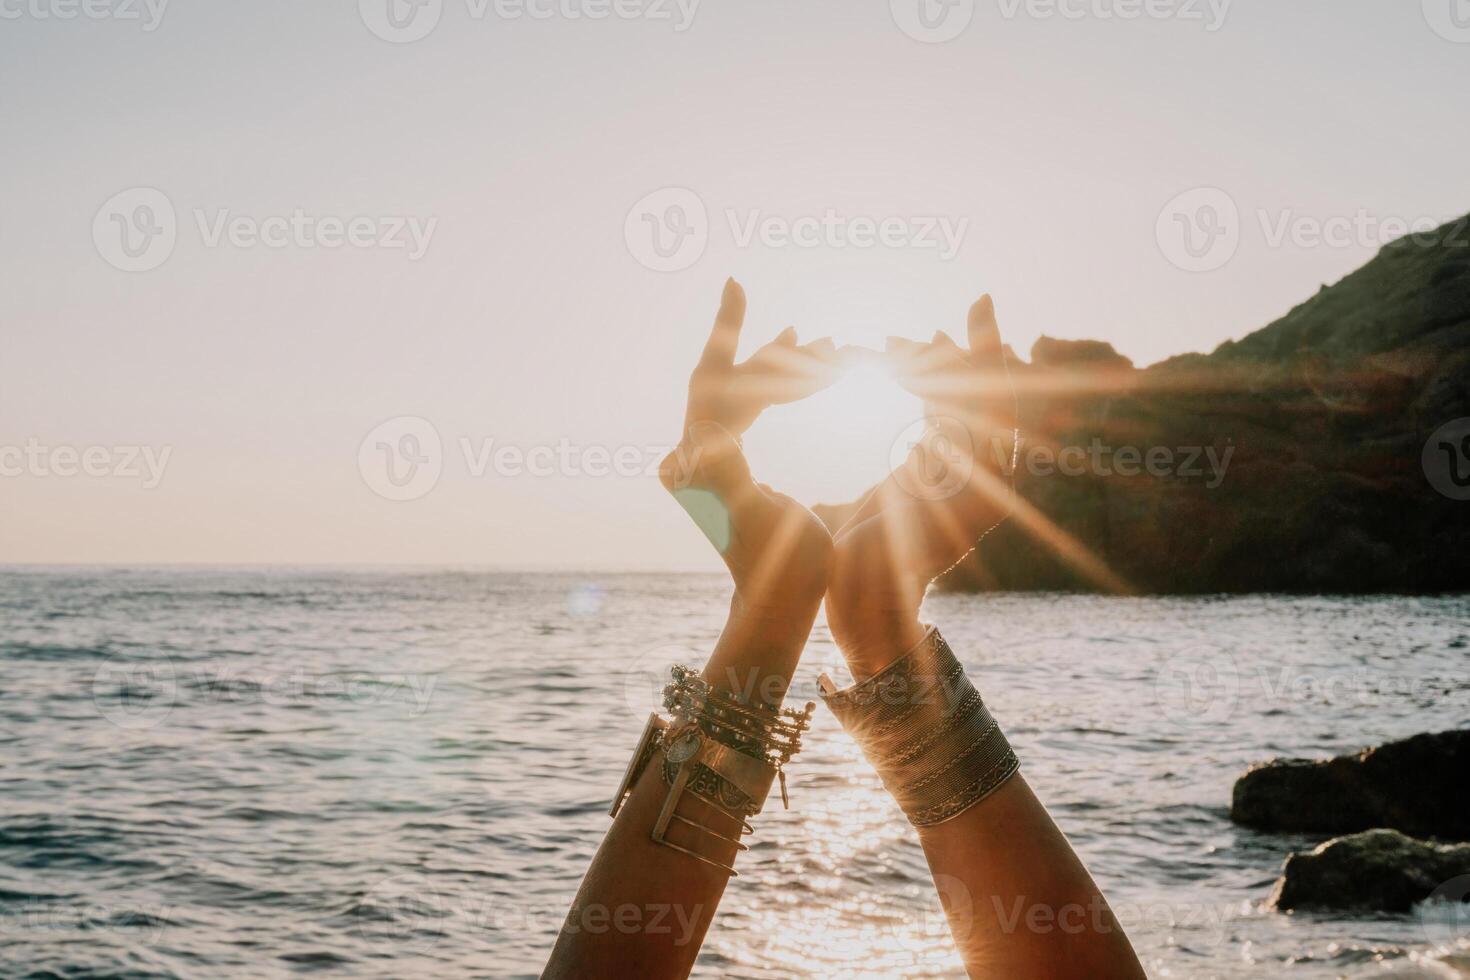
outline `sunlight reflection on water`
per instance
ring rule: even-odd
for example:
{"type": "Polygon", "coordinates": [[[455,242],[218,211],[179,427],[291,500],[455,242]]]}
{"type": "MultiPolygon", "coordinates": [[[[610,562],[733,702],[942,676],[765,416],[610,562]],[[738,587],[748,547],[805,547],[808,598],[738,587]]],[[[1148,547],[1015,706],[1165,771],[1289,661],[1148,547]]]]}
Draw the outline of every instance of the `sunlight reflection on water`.
{"type": "MultiPolygon", "coordinates": [[[[588,859],[607,828],[607,802],[647,713],[649,663],[696,658],[717,639],[729,597],[722,577],[518,575],[458,571],[0,571],[0,648],[8,678],[0,693],[0,755],[7,764],[0,816],[0,963],[81,975],[134,970],[148,976],[285,975],[314,964],[346,977],[536,976],[588,859]],[[123,691],[108,670],[147,667],[154,687],[123,691]]],[[[1316,838],[1250,832],[1227,821],[1231,782],[1250,764],[1278,755],[1324,756],[1423,731],[1463,725],[1470,714],[1470,598],[1266,598],[1143,599],[1040,595],[931,598],[928,606],[1015,744],[1027,777],[1082,854],[1155,977],[1443,975],[1433,944],[1462,945],[1454,917],[1278,915],[1263,906],[1283,858],[1316,838]]],[[[806,750],[791,768],[792,811],[767,808],[696,970],[696,977],[962,977],[916,838],[831,715],[819,708],[806,750]]],[[[836,672],[841,658],[820,622],[793,688],[793,699],[813,699],[818,672],[836,672]]]]}

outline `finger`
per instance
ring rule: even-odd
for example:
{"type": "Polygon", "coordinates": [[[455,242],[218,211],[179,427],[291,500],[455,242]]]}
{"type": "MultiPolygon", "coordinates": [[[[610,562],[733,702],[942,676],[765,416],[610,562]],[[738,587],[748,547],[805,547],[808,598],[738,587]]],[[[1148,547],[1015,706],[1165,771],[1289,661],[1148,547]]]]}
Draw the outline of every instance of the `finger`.
{"type": "Polygon", "coordinates": [[[959,350],[958,346],[952,338],[943,330],[935,331],[935,333],[931,341],[932,345],[939,348],[948,348],[957,351],[959,350]]]}
{"type": "Polygon", "coordinates": [[[1015,428],[1019,415],[1019,402],[1009,374],[1009,363],[1014,356],[1002,342],[992,298],[986,294],[970,308],[968,327],[971,352],[969,361],[982,371],[982,387],[993,397],[996,414],[995,424],[1008,428],[1015,428]]]}
{"type": "Polygon", "coordinates": [[[901,387],[926,401],[948,401],[963,397],[973,381],[974,370],[960,349],[951,343],[915,344],[894,367],[894,376],[901,387]]]}
{"type": "Polygon", "coordinates": [[[896,337],[889,337],[885,352],[895,364],[899,373],[926,374],[941,370],[965,365],[962,351],[950,340],[947,344],[937,338],[949,339],[941,332],[936,334],[936,341],[932,343],[920,343],[896,337]]]}
{"type": "Polygon", "coordinates": [[[704,367],[728,367],[733,365],[746,309],[746,298],[743,288],[731,277],[726,283],[722,295],[720,308],[700,362],[704,367]]]}
{"type": "Polygon", "coordinates": [[[838,362],[838,350],[831,338],[824,338],[805,345],[788,344],[779,337],[762,347],[750,358],[738,367],[736,371],[744,373],[748,369],[755,373],[768,375],[772,373],[784,376],[818,373],[824,373],[838,362]]]}
{"type": "Polygon", "coordinates": [[[1001,353],[1001,339],[993,301],[989,294],[985,294],[969,309],[967,329],[970,350],[976,364],[994,366],[1001,353]]]}
{"type": "Polygon", "coordinates": [[[798,338],[795,326],[787,326],[775,339],[772,343],[785,347],[793,347],[797,346],[798,338]]]}
{"type": "Polygon", "coordinates": [[[909,381],[911,377],[917,373],[920,360],[928,345],[919,343],[898,337],[891,336],[886,339],[883,354],[889,370],[896,381],[907,390],[912,391],[909,381]]]}
{"type": "Polygon", "coordinates": [[[896,336],[891,336],[885,339],[884,355],[888,359],[901,364],[914,361],[927,349],[927,345],[896,336]]]}
{"type": "Polygon", "coordinates": [[[834,341],[830,338],[822,338],[797,348],[815,361],[825,364],[834,364],[838,358],[838,349],[834,341]]]}
{"type": "Polygon", "coordinates": [[[803,399],[834,384],[841,376],[835,343],[826,339],[791,348],[768,345],[737,370],[737,381],[759,387],[751,394],[771,404],[783,404],[803,399]]]}
{"type": "Polygon", "coordinates": [[[801,383],[802,391],[801,397],[806,397],[831,386],[840,380],[844,369],[838,347],[831,338],[822,338],[796,349],[807,359],[802,368],[804,376],[801,383]]]}

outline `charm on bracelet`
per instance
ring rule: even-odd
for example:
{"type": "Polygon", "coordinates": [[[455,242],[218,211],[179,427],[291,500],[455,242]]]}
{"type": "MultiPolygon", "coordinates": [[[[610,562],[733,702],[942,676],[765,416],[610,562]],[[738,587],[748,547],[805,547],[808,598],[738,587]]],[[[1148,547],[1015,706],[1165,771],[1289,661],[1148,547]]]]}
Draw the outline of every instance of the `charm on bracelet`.
{"type": "Polygon", "coordinates": [[[655,713],[650,716],[609,812],[614,817],[655,754],[662,752],[660,776],[669,788],[650,834],[653,841],[715,866],[735,877],[736,869],[670,840],[667,832],[676,821],[742,850],[749,848],[739,839],[753,832],[747,818],[760,812],[774,782],[779,781],[783,803],[789,809],[784,766],[799,750],[802,733],[808,728],[815,705],[809,702],[802,711],[750,704],[732,693],[715,690],[692,669],[676,665],[672,671],[672,683],[665,688],[665,704],[674,714],[670,722],[655,713]],[[679,802],[688,793],[711,809],[730,819],[736,828],[729,835],[678,812],[679,802]]]}

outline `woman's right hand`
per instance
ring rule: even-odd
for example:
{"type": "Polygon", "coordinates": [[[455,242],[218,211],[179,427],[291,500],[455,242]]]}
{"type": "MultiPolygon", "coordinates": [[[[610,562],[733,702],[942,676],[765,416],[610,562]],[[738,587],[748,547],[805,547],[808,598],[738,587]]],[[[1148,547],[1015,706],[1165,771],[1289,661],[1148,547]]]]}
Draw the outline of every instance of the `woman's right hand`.
{"type": "Polygon", "coordinates": [[[992,301],[987,294],[972,306],[967,319],[968,351],[941,331],[927,344],[890,337],[885,356],[901,386],[924,400],[926,431],[905,460],[866,500],[836,535],[833,571],[826,603],[832,633],[857,680],[873,675],[923,639],[919,611],[928,583],[970,552],[979,538],[1009,514],[1012,502],[1010,471],[1015,447],[1017,406],[992,301]]]}

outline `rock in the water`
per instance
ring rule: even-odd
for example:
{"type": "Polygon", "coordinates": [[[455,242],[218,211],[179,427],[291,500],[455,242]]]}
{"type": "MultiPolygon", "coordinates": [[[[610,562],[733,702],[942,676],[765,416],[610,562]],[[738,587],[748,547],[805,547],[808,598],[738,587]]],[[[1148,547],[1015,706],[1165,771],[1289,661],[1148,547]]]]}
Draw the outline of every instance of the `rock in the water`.
{"type": "Polygon", "coordinates": [[[1278,909],[1365,909],[1404,913],[1449,880],[1470,873],[1470,844],[1442,845],[1413,839],[1393,830],[1374,830],[1330,840],[1309,853],[1296,853],[1288,856],[1270,901],[1278,909]]]}
{"type": "Polygon", "coordinates": [[[1279,760],[1251,769],[1235,783],[1230,816],[1236,823],[1267,830],[1344,834],[1375,828],[1391,828],[1415,836],[1470,841],[1470,730],[1420,735],[1328,761],[1279,760]]]}

